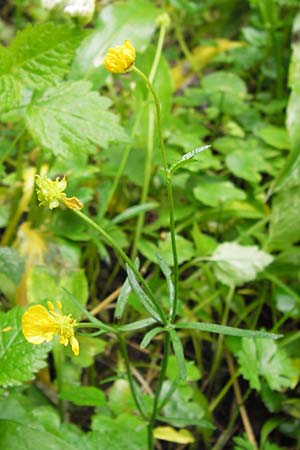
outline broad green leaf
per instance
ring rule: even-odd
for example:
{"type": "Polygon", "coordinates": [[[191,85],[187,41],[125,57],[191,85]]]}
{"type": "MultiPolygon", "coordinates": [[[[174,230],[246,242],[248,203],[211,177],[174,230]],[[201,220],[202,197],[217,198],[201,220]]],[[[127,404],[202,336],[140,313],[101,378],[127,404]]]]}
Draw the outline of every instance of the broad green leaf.
{"type": "Polygon", "coordinates": [[[199,178],[198,186],[196,186],[193,190],[194,195],[197,200],[203,203],[208,206],[216,207],[221,205],[227,202],[231,202],[235,200],[243,200],[246,198],[246,194],[240,189],[236,187],[233,183],[228,180],[223,180],[218,177],[202,176],[204,177],[199,178]]]}
{"type": "Polygon", "coordinates": [[[257,331],[238,328],[231,327],[212,323],[186,322],[178,323],[176,325],[176,329],[189,329],[199,331],[209,332],[214,333],[231,336],[250,338],[263,339],[278,339],[282,337],[282,335],[280,335],[263,331],[257,331]]]}
{"type": "Polygon", "coordinates": [[[271,214],[269,238],[267,242],[268,248],[272,250],[276,249],[286,249],[287,247],[300,239],[300,216],[299,212],[300,204],[300,185],[289,190],[285,190],[276,195],[273,201],[271,214]]]}
{"type": "Polygon", "coordinates": [[[268,126],[259,130],[258,135],[264,142],[272,146],[281,150],[288,149],[290,148],[290,142],[289,137],[287,131],[283,128],[272,126],[268,126]]]}
{"type": "Polygon", "coordinates": [[[9,48],[0,47],[0,98],[1,102],[0,111],[7,111],[16,107],[19,105],[22,91],[25,86],[35,89],[41,89],[55,84],[64,77],[68,71],[76,49],[85,34],[78,29],[53,24],[48,22],[44,24],[30,25],[24,30],[19,32],[9,48]]]}
{"type": "Polygon", "coordinates": [[[74,387],[64,388],[63,391],[58,395],[61,399],[69,401],[76,405],[83,406],[95,406],[100,407],[105,405],[106,401],[104,392],[97,388],[92,386],[72,386],[74,387]]]}
{"type": "MultiPolygon", "coordinates": [[[[181,264],[186,261],[188,261],[193,258],[195,254],[195,250],[192,242],[186,239],[179,235],[175,235],[178,257],[178,263],[181,264]]],[[[174,266],[173,258],[171,237],[169,232],[165,240],[159,242],[159,253],[169,266],[174,266]]]]}
{"type": "Polygon", "coordinates": [[[41,448],[44,450],[55,450],[59,449],[70,450],[74,450],[74,446],[70,444],[64,439],[37,427],[36,423],[28,424],[23,424],[16,421],[0,419],[0,447],[2,450],[23,449],[36,449],[41,448]]]}
{"type": "Polygon", "coordinates": [[[155,20],[160,11],[150,1],[144,0],[135,1],[131,0],[126,2],[115,3],[102,8],[96,23],[95,29],[91,35],[83,42],[78,52],[74,62],[71,77],[75,79],[87,78],[97,80],[97,86],[100,80],[106,79],[107,73],[103,66],[103,60],[109,47],[114,47],[123,43],[124,40],[129,39],[132,43],[138,52],[143,52],[150,42],[156,26],[155,20]]]}
{"type": "MultiPolygon", "coordinates": [[[[201,378],[201,374],[199,369],[196,365],[194,361],[190,361],[185,359],[186,370],[187,374],[187,382],[196,381],[200,380],[201,378]]],[[[179,370],[177,361],[175,355],[170,355],[168,361],[168,363],[166,373],[168,379],[172,381],[176,380],[179,374],[179,370]]]]}
{"type": "Polygon", "coordinates": [[[251,340],[243,337],[241,350],[237,354],[240,367],[240,371],[244,378],[248,380],[252,389],[261,390],[261,384],[260,377],[263,377],[267,382],[270,388],[277,391],[281,391],[294,385],[296,370],[292,365],[284,349],[279,348],[277,344],[272,340],[251,340]]]}
{"type": "Polygon", "coordinates": [[[186,381],[187,376],[186,367],[185,363],[183,346],[181,341],[178,335],[175,330],[171,329],[169,329],[173,350],[176,358],[180,374],[181,377],[183,381],[186,381]]]}
{"type": "Polygon", "coordinates": [[[231,172],[236,176],[244,179],[252,183],[258,183],[261,179],[260,172],[263,172],[266,166],[265,160],[263,156],[259,151],[255,152],[251,149],[248,151],[238,149],[226,156],[226,165],[231,172]]]}
{"type": "Polygon", "coordinates": [[[178,431],[171,427],[167,426],[159,426],[161,427],[156,427],[154,430],[154,437],[157,439],[180,444],[187,444],[195,442],[195,439],[189,430],[183,429],[182,429],[178,431]]]}
{"type": "Polygon", "coordinates": [[[164,331],[165,331],[165,329],[161,327],[156,327],[145,334],[145,335],[141,342],[140,347],[143,349],[147,347],[150,343],[153,338],[158,334],[164,331]]]}
{"type": "MultiPolygon", "coordinates": [[[[164,414],[167,418],[168,423],[176,427],[181,427],[188,426],[192,424],[200,427],[204,422],[208,422],[210,418],[209,416],[207,400],[201,392],[193,385],[185,384],[177,386],[176,390],[172,394],[168,402],[163,409],[164,414]]],[[[170,390],[171,384],[170,380],[163,383],[162,396],[170,390]]]]}
{"type": "Polygon", "coordinates": [[[64,156],[66,159],[70,153],[80,152],[93,153],[98,145],[106,149],[110,141],[126,141],[127,138],[123,130],[118,123],[117,117],[112,113],[107,110],[111,103],[108,98],[99,96],[97,92],[91,91],[91,87],[90,83],[83,81],[65,83],[56,87],[50,88],[34,97],[26,112],[26,123],[30,131],[34,137],[41,145],[50,150],[56,155],[64,156]]]}
{"type": "Polygon", "coordinates": [[[247,93],[247,88],[245,82],[239,77],[233,73],[229,72],[221,71],[217,71],[204,77],[202,81],[202,85],[205,91],[213,93],[216,92],[220,92],[237,97],[244,98],[247,93]]]}
{"type": "Polygon", "coordinates": [[[7,313],[0,312],[0,385],[7,386],[21,385],[23,383],[33,379],[36,372],[47,365],[45,359],[51,347],[51,344],[33,345],[26,341],[21,330],[21,318],[24,312],[20,307],[15,307],[7,313]]]}
{"type": "Polygon", "coordinates": [[[219,281],[229,286],[238,286],[256,279],[258,273],[264,270],[273,260],[273,256],[261,250],[256,246],[245,246],[232,242],[226,242],[218,246],[211,257],[210,260],[214,262],[213,268],[215,275],[219,281]]]}
{"type": "Polygon", "coordinates": [[[133,290],[140,300],[143,305],[146,309],[151,315],[151,316],[159,322],[161,322],[161,320],[152,301],[140,286],[136,278],[134,273],[131,268],[127,265],[126,265],[128,277],[131,286],[133,290]]]}
{"type": "Polygon", "coordinates": [[[8,247],[0,247],[0,273],[3,274],[8,278],[15,284],[18,285],[21,279],[24,268],[23,262],[18,252],[12,248],[8,247]]]}
{"type": "Polygon", "coordinates": [[[147,448],[147,424],[134,415],[126,414],[122,414],[116,418],[112,418],[107,416],[99,414],[93,417],[93,431],[86,436],[86,448],[90,450],[121,450],[141,450],[147,448]]]}

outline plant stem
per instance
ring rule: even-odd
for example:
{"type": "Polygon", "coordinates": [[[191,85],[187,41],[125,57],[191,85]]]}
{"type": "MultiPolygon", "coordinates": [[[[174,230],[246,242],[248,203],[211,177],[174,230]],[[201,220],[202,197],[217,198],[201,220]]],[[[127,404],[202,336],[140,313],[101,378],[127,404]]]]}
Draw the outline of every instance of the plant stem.
{"type": "Polygon", "coordinates": [[[120,334],[117,334],[117,339],[118,339],[123,358],[125,363],[128,380],[132,395],[138,409],[142,417],[147,420],[147,416],[144,411],[139,399],[134,382],[131,371],[129,358],[128,355],[126,345],[124,341],[124,340],[120,334]]]}
{"type": "Polygon", "coordinates": [[[78,216],[88,224],[98,231],[99,233],[105,240],[115,251],[128,265],[134,273],[137,279],[143,287],[145,291],[150,298],[156,310],[160,317],[163,324],[166,324],[166,319],[162,310],[159,304],[155,298],[147,283],[136,268],[134,264],[131,260],[121,248],[100,226],[81,211],[74,211],[78,216]]]}
{"type": "MultiPolygon", "coordinates": [[[[147,148],[145,161],[143,186],[140,204],[146,203],[148,196],[151,177],[151,171],[152,159],[154,140],[154,113],[152,103],[149,107],[148,130],[147,148]]],[[[152,66],[150,71],[149,80],[152,84],[153,83],[157,70],[162,51],[166,30],[166,25],[161,25],[160,32],[158,42],[152,66]]],[[[135,260],[137,253],[137,246],[141,235],[144,222],[145,213],[141,213],[138,217],[135,232],[131,255],[131,259],[135,260]]],[[[150,91],[148,95],[147,103],[149,103],[149,99],[150,91]]]]}
{"type": "Polygon", "coordinates": [[[158,404],[163,384],[168,363],[169,356],[170,350],[170,335],[167,331],[165,334],[164,351],[163,360],[162,360],[160,373],[154,399],[153,409],[150,421],[148,425],[148,450],[153,450],[154,446],[153,429],[156,417],[159,412],[158,404]]]}
{"type": "Polygon", "coordinates": [[[167,163],[166,152],[163,139],[161,123],[161,114],[159,100],[155,91],[152,84],[146,75],[139,69],[135,66],[133,66],[133,70],[144,80],[153,97],[155,104],[157,119],[157,123],[161,152],[162,159],[165,175],[167,187],[167,191],[169,203],[169,211],[170,231],[171,237],[172,249],[174,268],[174,303],[171,308],[170,315],[171,321],[174,321],[176,315],[178,299],[178,279],[179,277],[178,260],[175,233],[174,206],[173,193],[171,183],[171,174],[167,163]]]}

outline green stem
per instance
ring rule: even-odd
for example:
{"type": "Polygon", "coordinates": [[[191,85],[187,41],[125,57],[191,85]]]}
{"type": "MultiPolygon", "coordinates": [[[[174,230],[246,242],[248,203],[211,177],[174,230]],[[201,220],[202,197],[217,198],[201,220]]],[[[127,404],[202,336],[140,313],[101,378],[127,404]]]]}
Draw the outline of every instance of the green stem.
{"type": "Polygon", "coordinates": [[[133,70],[144,80],[153,97],[155,104],[157,119],[157,125],[161,151],[162,159],[165,175],[167,185],[167,189],[169,204],[169,211],[170,229],[172,248],[174,268],[174,303],[172,306],[171,316],[171,320],[174,321],[176,315],[178,299],[178,283],[179,275],[178,260],[176,243],[175,232],[174,207],[173,193],[171,183],[171,174],[167,163],[166,152],[163,138],[161,122],[161,112],[160,107],[159,100],[151,82],[143,72],[135,66],[133,66],[133,70]]]}
{"type": "Polygon", "coordinates": [[[142,417],[146,420],[147,420],[147,416],[144,411],[142,405],[138,396],[132,375],[130,365],[130,363],[127,350],[126,345],[121,335],[117,333],[117,336],[119,343],[122,355],[124,359],[127,375],[129,384],[132,394],[133,398],[138,409],[142,417]]]}
{"type": "MultiPolygon", "coordinates": [[[[146,202],[148,197],[151,175],[152,158],[154,141],[154,116],[153,107],[151,104],[149,107],[148,131],[147,148],[146,156],[145,160],[144,177],[142,193],[140,203],[142,204],[146,202]]],[[[158,42],[154,59],[150,72],[149,79],[151,83],[153,83],[157,70],[162,51],[166,30],[166,25],[161,25],[160,32],[158,42]]],[[[132,249],[131,255],[131,259],[135,260],[137,253],[137,248],[139,240],[141,235],[144,222],[145,214],[141,213],[138,217],[132,249]]],[[[149,92],[148,97],[148,104],[149,102],[149,92]]]]}
{"type": "Polygon", "coordinates": [[[56,377],[57,386],[58,400],[58,409],[61,421],[64,421],[64,406],[59,394],[62,392],[63,386],[63,374],[62,369],[64,365],[64,355],[62,349],[62,345],[57,342],[55,342],[52,350],[54,362],[56,377]]]}
{"type": "Polygon", "coordinates": [[[131,269],[134,273],[137,279],[143,287],[145,291],[151,300],[157,312],[161,319],[162,323],[166,324],[166,319],[162,310],[159,304],[156,300],[153,294],[148,285],[144,279],[136,268],[134,264],[131,260],[126,254],[112,238],[95,222],[87,216],[81,211],[74,211],[78,216],[88,224],[98,231],[98,232],[104,239],[115,251],[122,259],[131,269]]]}
{"type": "MultiPolygon", "coordinates": [[[[211,382],[214,378],[218,369],[220,362],[222,354],[222,348],[224,340],[224,336],[223,335],[219,335],[217,344],[217,348],[215,354],[211,370],[209,376],[211,382]]],[[[234,294],[234,287],[230,287],[226,298],[224,311],[223,316],[221,323],[222,325],[226,325],[227,324],[230,307],[231,302],[234,294]]]]}
{"type": "Polygon", "coordinates": [[[167,331],[165,335],[164,350],[164,354],[163,359],[161,364],[161,368],[157,386],[155,394],[153,408],[151,418],[148,427],[148,449],[151,450],[154,448],[153,429],[157,414],[159,413],[159,409],[158,405],[161,392],[167,368],[170,350],[170,335],[167,331]]]}

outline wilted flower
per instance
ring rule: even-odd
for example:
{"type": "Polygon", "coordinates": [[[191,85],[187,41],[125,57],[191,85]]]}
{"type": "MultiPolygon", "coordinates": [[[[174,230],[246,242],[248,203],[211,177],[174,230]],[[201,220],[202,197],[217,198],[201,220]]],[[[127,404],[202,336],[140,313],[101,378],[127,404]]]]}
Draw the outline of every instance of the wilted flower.
{"type": "Polygon", "coordinates": [[[61,180],[57,177],[55,181],[53,181],[47,177],[42,177],[36,174],[37,194],[40,206],[46,206],[50,208],[48,209],[53,209],[57,207],[61,204],[65,205],[70,209],[78,211],[84,206],[82,204],[77,197],[68,198],[64,192],[67,186],[67,182],[65,177],[61,180]]]}
{"type": "Polygon", "coordinates": [[[70,343],[73,353],[77,356],[79,353],[79,344],[74,335],[74,328],[77,322],[72,318],[71,314],[67,315],[63,315],[62,310],[62,305],[60,301],[56,301],[56,308],[52,302],[48,302],[48,309],[41,305],[35,305],[30,307],[24,314],[22,318],[22,330],[26,340],[32,344],[38,345],[42,343],[51,341],[55,335],[60,335],[60,343],[66,346],[70,343]]]}
{"type": "Polygon", "coordinates": [[[135,49],[132,45],[129,40],[125,40],[123,44],[114,48],[109,48],[109,49],[104,60],[104,65],[107,70],[113,73],[124,73],[130,70],[133,65],[135,61],[136,54],[135,49]]]}

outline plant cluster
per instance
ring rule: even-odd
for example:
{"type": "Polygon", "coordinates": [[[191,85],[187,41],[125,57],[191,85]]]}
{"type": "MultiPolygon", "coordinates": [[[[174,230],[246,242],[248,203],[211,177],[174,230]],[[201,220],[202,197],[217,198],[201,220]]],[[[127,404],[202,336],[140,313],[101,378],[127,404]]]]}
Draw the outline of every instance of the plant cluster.
{"type": "Polygon", "coordinates": [[[0,45],[0,238],[0,448],[4,450],[24,449],[135,450],[169,449],[300,450],[300,408],[299,389],[300,367],[299,334],[300,296],[299,282],[300,198],[300,13],[297,0],[207,0],[200,2],[186,0],[99,2],[92,0],[25,0],[1,6],[0,45]]]}

